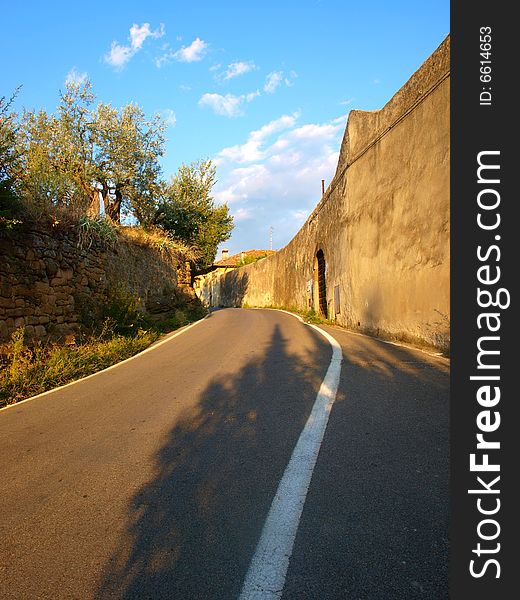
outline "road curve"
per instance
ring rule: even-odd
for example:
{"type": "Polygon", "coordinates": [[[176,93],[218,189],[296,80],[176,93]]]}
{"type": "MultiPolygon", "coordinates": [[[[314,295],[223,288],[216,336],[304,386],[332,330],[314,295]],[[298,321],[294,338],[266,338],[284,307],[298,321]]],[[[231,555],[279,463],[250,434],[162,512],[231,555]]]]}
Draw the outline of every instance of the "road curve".
{"type": "MultiPolygon", "coordinates": [[[[0,451],[3,460],[0,521],[0,597],[4,599],[151,599],[216,600],[237,598],[280,480],[306,422],[331,359],[332,349],[322,336],[293,317],[277,311],[226,309],[160,346],[116,368],[0,413],[0,451]]],[[[344,362],[338,394],[322,446],[299,527],[282,600],[447,598],[447,395],[448,369],[446,361],[332,328],[326,328],[343,346],[344,362]]]]}

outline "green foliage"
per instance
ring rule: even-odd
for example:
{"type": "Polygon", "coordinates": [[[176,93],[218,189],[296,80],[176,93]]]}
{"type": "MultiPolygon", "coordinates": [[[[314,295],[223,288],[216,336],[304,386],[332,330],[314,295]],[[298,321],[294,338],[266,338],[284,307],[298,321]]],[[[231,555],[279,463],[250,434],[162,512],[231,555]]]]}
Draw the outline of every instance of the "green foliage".
{"type": "Polygon", "coordinates": [[[9,373],[11,377],[17,377],[19,373],[23,370],[25,362],[24,342],[25,336],[25,327],[20,327],[13,332],[11,336],[10,355],[9,373]]]}
{"type": "Polygon", "coordinates": [[[135,298],[123,292],[117,292],[109,303],[108,312],[112,312],[113,317],[105,317],[97,332],[76,345],[48,345],[38,344],[31,348],[24,345],[25,332],[23,327],[13,333],[2,365],[0,354],[0,366],[5,367],[0,370],[0,406],[18,401],[86,376],[108,367],[145,349],[159,338],[161,334],[169,332],[201,318],[207,313],[201,303],[191,303],[177,310],[168,318],[161,321],[150,321],[139,315],[139,319],[146,328],[134,328],[131,320],[139,314],[135,306],[135,298]],[[119,334],[121,330],[126,330],[126,334],[119,334]]]}
{"type": "Polygon", "coordinates": [[[145,318],[146,327],[161,333],[165,333],[169,331],[175,330],[188,324],[194,321],[202,319],[208,312],[201,302],[197,301],[176,309],[168,316],[159,320],[155,319],[145,318]]]}
{"type": "Polygon", "coordinates": [[[172,237],[198,249],[200,256],[195,262],[196,268],[203,268],[212,264],[216,255],[218,245],[229,238],[233,227],[233,218],[229,213],[229,209],[226,204],[217,206],[211,196],[211,191],[216,181],[216,169],[211,160],[195,161],[189,165],[183,164],[169,183],[163,186],[163,199],[158,208],[154,219],[155,223],[170,233],[172,237]]]}
{"type": "Polygon", "coordinates": [[[243,266],[254,263],[268,256],[268,252],[263,254],[259,255],[252,256],[254,255],[244,255],[244,257],[239,261],[237,266],[243,266]]]}
{"type": "MultiPolygon", "coordinates": [[[[79,223],[80,243],[84,248],[90,246],[95,236],[112,244],[116,238],[110,223],[119,224],[123,214],[146,228],[161,227],[194,264],[196,269],[208,266],[214,261],[218,245],[230,237],[234,222],[226,205],[215,205],[211,192],[216,180],[216,168],[208,159],[181,166],[169,183],[162,181],[160,159],[164,152],[165,123],[158,114],[149,119],[137,104],[130,103],[119,109],[102,102],[96,104],[90,81],[68,83],[54,115],[42,110],[24,112],[20,117],[10,109],[18,91],[8,101],[4,96],[0,100],[0,228],[12,228],[22,220],[24,212],[32,220],[45,220],[52,223],[79,223]],[[100,219],[101,202],[105,219],[100,219]]],[[[163,248],[170,244],[166,235],[162,240],[163,248]]]]}
{"type": "Polygon", "coordinates": [[[130,103],[119,109],[102,102],[96,104],[90,80],[67,83],[55,113],[50,115],[44,110],[24,112],[20,117],[10,109],[18,91],[8,100],[4,96],[0,100],[0,227],[14,227],[18,222],[23,211],[33,220],[45,220],[54,224],[80,222],[80,244],[89,246],[94,236],[110,241],[115,241],[109,226],[104,226],[100,218],[101,202],[106,221],[119,224],[123,215],[145,227],[160,226],[177,243],[187,248],[196,267],[205,267],[213,262],[218,244],[230,238],[233,222],[227,205],[216,206],[210,194],[216,179],[216,170],[209,159],[182,166],[168,184],[161,179],[160,159],[164,152],[165,123],[158,114],[148,119],[138,104],[130,103]]]}
{"type": "Polygon", "coordinates": [[[16,170],[18,158],[16,151],[17,121],[17,115],[10,109],[21,88],[18,88],[8,100],[5,96],[0,97],[0,182],[5,185],[10,183],[14,175],[13,171],[16,170]]]}
{"type": "Polygon", "coordinates": [[[80,84],[73,82],[67,84],[55,114],[48,114],[43,110],[25,112],[21,118],[8,110],[14,98],[9,101],[2,98],[0,102],[0,162],[9,166],[0,170],[0,187],[8,184],[24,202],[30,211],[36,215],[52,213],[55,208],[63,208],[76,214],[94,217],[99,215],[101,196],[106,217],[119,224],[122,211],[126,211],[143,224],[150,222],[155,214],[156,200],[159,192],[161,171],[159,161],[164,151],[164,121],[157,115],[148,120],[140,107],[131,103],[119,110],[101,102],[95,107],[91,83],[87,80],[80,84]]]}
{"type": "Polygon", "coordinates": [[[109,288],[103,306],[102,319],[105,329],[112,329],[116,334],[127,335],[138,330],[143,321],[143,315],[140,309],[141,303],[140,298],[136,296],[121,286],[114,286],[109,288]]]}
{"type": "Polygon", "coordinates": [[[150,224],[155,212],[155,200],[159,191],[160,171],[159,159],[164,154],[164,124],[158,114],[148,121],[141,108],[135,104],[129,104],[118,110],[107,104],[100,103],[92,117],[92,131],[94,146],[93,162],[94,166],[94,178],[99,184],[104,205],[105,214],[115,222],[119,222],[122,208],[129,210],[141,224],[150,224]]]}
{"type": "Polygon", "coordinates": [[[11,342],[11,352],[8,358],[7,368],[0,371],[0,405],[9,404],[43,392],[108,367],[143,350],[156,340],[158,335],[155,331],[141,331],[130,337],[115,335],[109,339],[95,338],[77,346],[65,346],[55,345],[46,347],[40,344],[31,349],[20,344],[20,334],[16,333],[16,339],[11,342]]]}
{"type": "Polygon", "coordinates": [[[23,207],[8,185],[3,185],[0,181],[0,231],[5,230],[12,230],[23,222],[23,207]]]}
{"type": "Polygon", "coordinates": [[[303,311],[297,310],[292,309],[292,312],[296,312],[301,315],[304,320],[309,323],[318,324],[332,324],[326,317],[322,315],[317,313],[313,308],[307,311],[303,311]]]}
{"type": "Polygon", "coordinates": [[[101,303],[93,300],[89,295],[75,295],[75,303],[80,314],[80,323],[84,331],[91,335],[105,339],[115,335],[132,335],[141,328],[145,328],[146,321],[140,308],[141,304],[140,298],[130,292],[120,285],[109,286],[101,303]]]}
{"type": "Polygon", "coordinates": [[[19,87],[8,100],[5,96],[0,97],[0,229],[11,229],[21,222],[22,208],[16,197],[14,186],[16,173],[19,168],[20,159],[16,143],[18,132],[17,115],[11,110],[11,106],[19,92],[19,87]]]}
{"type": "Polygon", "coordinates": [[[86,156],[85,143],[81,140],[86,134],[81,135],[81,131],[87,128],[87,108],[83,105],[89,102],[83,95],[76,98],[74,107],[70,105],[71,98],[66,111],[63,99],[57,116],[48,114],[44,111],[25,112],[21,120],[18,138],[18,152],[21,158],[20,171],[16,185],[17,194],[22,198],[30,214],[37,218],[50,214],[55,215],[64,210],[79,216],[87,211],[92,196],[91,171],[86,156]]]}

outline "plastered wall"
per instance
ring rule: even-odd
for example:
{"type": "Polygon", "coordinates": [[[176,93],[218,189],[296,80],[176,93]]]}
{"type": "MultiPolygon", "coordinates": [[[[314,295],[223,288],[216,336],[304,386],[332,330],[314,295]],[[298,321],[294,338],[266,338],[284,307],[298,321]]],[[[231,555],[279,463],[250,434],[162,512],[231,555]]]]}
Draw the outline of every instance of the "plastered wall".
{"type": "Polygon", "coordinates": [[[450,41],[449,36],[381,110],[368,112],[356,110],[350,112],[335,176],[316,208],[290,243],[274,255],[224,275],[209,274],[199,286],[200,296],[213,306],[277,306],[319,311],[319,290],[316,254],[321,250],[325,259],[325,293],[328,318],[343,326],[389,338],[421,343],[446,350],[449,346],[449,206],[450,96],[449,59],[450,41]]]}

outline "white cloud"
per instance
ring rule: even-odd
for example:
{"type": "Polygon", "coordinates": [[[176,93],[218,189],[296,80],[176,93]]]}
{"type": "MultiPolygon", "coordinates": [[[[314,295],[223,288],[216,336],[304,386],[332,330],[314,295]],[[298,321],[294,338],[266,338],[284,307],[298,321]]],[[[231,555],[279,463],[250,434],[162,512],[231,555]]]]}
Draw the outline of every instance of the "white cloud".
{"type": "Polygon", "coordinates": [[[198,104],[202,107],[209,107],[218,115],[230,117],[236,117],[243,114],[243,104],[250,102],[259,95],[258,91],[250,93],[238,96],[231,94],[222,95],[215,93],[205,93],[200,99],[198,104]]]}
{"type": "Polygon", "coordinates": [[[177,120],[175,112],[171,109],[166,109],[161,112],[161,115],[168,126],[175,126],[177,120]]]}
{"type": "Polygon", "coordinates": [[[269,226],[273,225],[275,233],[274,240],[275,247],[282,247],[294,236],[321,197],[321,180],[325,179],[328,186],[336,169],[341,141],[346,122],[345,115],[323,123],[300,123],[301,114],[295,113],[281,116],[249,134],[244,143],[222,149],[214,159],[220,178],[215,188],[215,200],[230,204],[237,225],[228,244],[233,251],[252,247],[267,248],[269,226]]]}
{"type": "MultiPolygon", "coordinates": [[[[204,41],[197,37],[189,46],[185,46],[176,51],[172,50],[168,43],[163,48],[164,53],[159,57],[155,59],[155,63],[158,68],[160,68],[165,64],[169,63],[173,60],[180,62],[188,62],[188,63],[200,61],[205,55],[209,45],[204,41]]],[[[219,64],[216,68],[220,68],[219,64]]]]}
{"type": "Polygon", "coordinates": [[[287,85],[285,86],[291,87],[293,84],[294,86],[294,79],[298,78],[297,77],[297,73],[295,71],[291,71],[289,75],[290,76],[288,76],[284,78],[284,83],[287,85]]]}
{"type": "Polygon", "coordinates": [[[260,96],[260,92],[257,90],[255,92],[251,92],[245,95],[245,99],[248,103],[250,102],[257,97],[260,96]]]}
{"type": "Polygon", "coordinates": [[[253,217],[253,213],[251,209],[245,208],[238,208],[236,211],[232,212],[233,217],[235,222],[237,222],[247,220],[252,218],[253,217]]]}
{"type": "Polygon", "coordinates": [[[210,108],[217,114],[230,117],[241,115],[241,105],[243,101],[243,96],[237,96],[230,94],[224,96],[216,93],[206,93],[199,99],[199,106],[204,107],[206,106],[210,108]]]}
{"type": "Polygon", "coordinates": [[[105,55],[105,62],[112,66],[116,68],[121,68],[131,59],[135,52],[131,47],[127,46],[122,46],[113,40],[110,52],[105,55]]]}
{"type": "Polygon", "coordinates": [[[112,42],[110,51],[103,57],[106,63],[118,69],[122,69],[128,62],[142,47],[146,39],[149,37],[156,39],[162,37],[166,31],[163,23],[156,31],[151,31],[149,23],[144,23],[140,26],[134,23],[129,30],[129,35],[130,45],[122,45],[115,41],[112,42]]]}
{"type": "Polygon", "coordinates": [[[140,49],[147,37],[151,36],[154,38],[158,38],[164,36],[164,24],[161,24],[160,29],[153,33],[150,29],[150,23],[145,23],[141,26],[136,25],[138,24],[133,24],[130,30],[130,37],[131,47],[136,50],[140,49]]]}
{"type": "Polygon", "coordinates": [[[282,81],[283,76],[283,72],[280,71],[276,72],[272,72],[267,75],[266,80],[264,86],[264,91],[267,93],[274,93],[279,86],[282,81]]]}
{"type": "Polygon", "coordinates": [[[273,134],[293,126],[298,116],[298,112],[291,115],[285,115],[266,124],[258,130],[252,131],[249,135],[248,139],[244,144],[232,146],[224,149],[220,151],[215,160],[217,164],[221,163],[224,159],[241,164],[263,159],[265,155],[265,151],[263,147],[266,140],[273,134]]]}
{"type": "Polygon", "coordinates": [[[66,85],[70,85],[72,84],[80,86],[85,82],[88,77],[86,72],[79,73],[75,66],[69,72],[66,77],[65,82],[66,85]]]}
{"type": "Polygon", "coordinates": [[[258,68],[252,61],[246,62],[242,61],[229,64],[227,68],[222,75],[223,80],[228,80],[240,76],[258,68]]]}
{"type": "Polygon", "coordinates": [[[194,62],[199,61],[203,58],[207,51],[208,45],[206,42],[197,37],[189,46],[183,47],[174,53],[173,56],[175,59],[181,62],[194,62]]]}
{"type": "Polygon", "coordinates": [[[282,83],[289,87],[293,85],[294,80],[297,76],[296,72],[291,71],[289,75],[284,77],[284,71],[271,71],[267,76],[263,88],[265,92],[271,94],[275,92],[282,83]]]}
{"type": "Polygon", "coordinates": [[[291,139],[295,139],[304,143],[314,142],[316,140],[325,142],[333,138],[338,130],[338,123],[334,122],[324,124],[307,124],[293,130],[288,135],[291,139]]]}
{"type": "Polygon", "coordinates": [[[166,52],[159,57],[155,58],[155,64],[157,68],[160,68],[165,64],[169,62],[173,59],[175,53],[169,50],[169,46],[166,46],[166,52]]]}

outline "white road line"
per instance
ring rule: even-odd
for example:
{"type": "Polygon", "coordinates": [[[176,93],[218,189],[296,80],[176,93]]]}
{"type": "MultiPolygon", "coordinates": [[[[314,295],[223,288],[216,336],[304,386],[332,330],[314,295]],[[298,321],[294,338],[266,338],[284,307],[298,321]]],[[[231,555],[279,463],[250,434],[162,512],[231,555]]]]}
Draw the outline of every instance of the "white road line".
{"type": "Polygon", "coordinates": [[[277,600],[281,598],[291,555],[304,504],[333,403],[335,399],[339,382],[342,358],[342,351],[338,342],[325,331],[313,325],[308,324],[326,338],[333,347],[333,352],[331,361],[310,415],[294,449],[270,508],[262,533],[243,585],[239,600],[277,600]]]}

